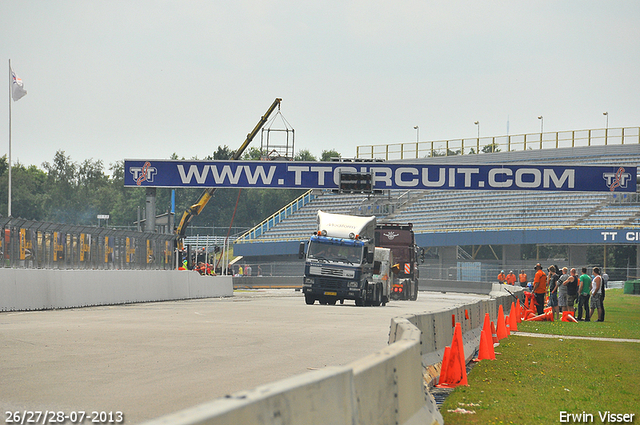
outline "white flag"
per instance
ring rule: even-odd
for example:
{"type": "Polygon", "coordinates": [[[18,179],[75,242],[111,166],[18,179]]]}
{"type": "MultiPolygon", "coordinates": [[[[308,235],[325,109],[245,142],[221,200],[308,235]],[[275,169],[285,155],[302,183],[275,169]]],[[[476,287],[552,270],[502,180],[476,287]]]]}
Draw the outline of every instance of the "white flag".
{"type": "Polygon", "coordinates": [[[12,83],[12,97],[14,101],[17,101],[23,97],[28,93],[24,88],[21,78],[17,76],[11,69],[12,83]]]}

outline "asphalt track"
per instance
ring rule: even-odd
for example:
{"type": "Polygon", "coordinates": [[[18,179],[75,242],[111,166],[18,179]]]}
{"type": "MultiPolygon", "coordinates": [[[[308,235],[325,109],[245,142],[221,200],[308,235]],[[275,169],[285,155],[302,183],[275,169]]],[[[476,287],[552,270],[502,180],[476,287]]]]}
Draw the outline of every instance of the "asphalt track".
{"type": "Polygon", "coordinates": [[[236,291],[233,298],[207,299],[48,311],[0,313],[0,407],[4,419],[7,411],[114,411],[124,412],[126,423],[131,424],[154,418],[229,394],[326,366],[344,365],[373,353],[387,345],[390,319],[403,314],[440,311],[488,296],[466,294],[421,292],[417,302],[395,301],[384,307],[357,307],[351,302],[336,306],[306,305],[300,292],[289,290],[236,291]]]}

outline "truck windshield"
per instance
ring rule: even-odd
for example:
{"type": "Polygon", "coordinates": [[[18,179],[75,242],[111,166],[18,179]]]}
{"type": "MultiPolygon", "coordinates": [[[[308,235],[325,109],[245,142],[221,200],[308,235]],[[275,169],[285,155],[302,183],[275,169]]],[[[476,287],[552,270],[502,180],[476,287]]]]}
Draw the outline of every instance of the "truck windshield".
{"type": "Polygon", "coordinates": [[[346,262],[354,264],[360,264],[362,256],[362,246],[353,246],[337,245],[328,243],[324,243],[313,241],[309,243],[308,257],[322,261],[339,262],[346,262]]]}

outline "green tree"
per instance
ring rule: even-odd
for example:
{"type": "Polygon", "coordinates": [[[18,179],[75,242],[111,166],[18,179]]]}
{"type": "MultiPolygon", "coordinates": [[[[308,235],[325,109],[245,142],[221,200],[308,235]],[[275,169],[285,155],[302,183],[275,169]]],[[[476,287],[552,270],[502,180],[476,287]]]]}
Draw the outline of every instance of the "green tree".
{"type": "Polygon", "coordinates": [[[338,157],[336,158],[341,158],[341,154],[336,151],[337,150],[332,149],[330,150],[323,150],[321,156],[321,161],[331,161],[332,159],[333,158],[338,157]]]}
{"type": "Polygon", "coordinates": [[[7,156],[6,154],[1,157],[0,158],[0,176],[2,176],[8,169],[8,161],[7,156]]]}
{"type": "MultiPolygon", "coordinates": [[[[43,171],[32,165],[27,167],[19,163],[12,166],[12,216],[33,220],[42,220],[46,219],[45,211],[43,207],[43,198],[46,191],[46,182],[47,176],[43,171]]],[[[8,171],[0,175],[0,199],[7,200],[8,194],[8,171]]],[[[8,201],[0,204],[0,214],[7,216],[8,201]]]]}
{"type": "Polygon", "coordinates": [[[496,153],[501,151],[498,144],[494,142],[493,142],[482,147],[481,151],[484,153],[496,153]]]}
{"type": "Polygon", "coordinates": [[[298,152],[294,157],[294,161],[317,161],[317,159],[308,149],[304,149],[299,151],[298,152]]]}
{"type": "Polygon", "coordinates": [[[77,219],[80,206],[75,191],[78,183],[77,176],[77,164],[73,162],[69,156],[65,155],[63,150],[57,151],[51,164],[47,162],[43,163],[43,167],[47,174],[47,193],[45,198],[44,207],[50,220],[61,223],[80,224],[77,219]]]}
{"type": "Polygon", "coordinates": [[[242,157],[243,160],[260,160],[262,156],[262,154],[259,148],[252,147],[247,151],[245,151],[242,157]]]}
{"type": "Polygon", "coordinates": [[[230,160],[234,153],[234,151],[231,151],[227,145],[223,145],[225,146],[218,146],[217,150],[213,153],[213,159],[216,160],[230,160]]]}

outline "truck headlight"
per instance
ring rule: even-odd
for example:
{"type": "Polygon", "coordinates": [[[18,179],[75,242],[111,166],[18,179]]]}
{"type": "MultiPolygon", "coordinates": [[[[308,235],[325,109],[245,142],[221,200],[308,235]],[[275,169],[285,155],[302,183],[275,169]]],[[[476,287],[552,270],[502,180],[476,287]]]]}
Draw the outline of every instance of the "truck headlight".
{"type": "Polygon", "coordinates": [[[351,288],[358,288],[358,282],[356,281],[349,281],[348,283],[348,287],[351,288]]]}
{"type": "Polygon", "coordinates": [[[314,278],[310,277],[307,277],[304,279],[304,283],[307,284],[313,284],[314,282],[314,278]]]}

